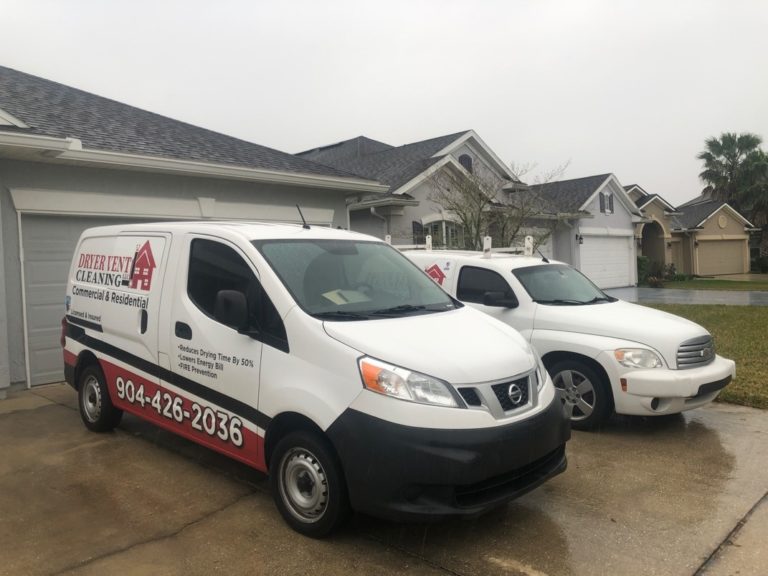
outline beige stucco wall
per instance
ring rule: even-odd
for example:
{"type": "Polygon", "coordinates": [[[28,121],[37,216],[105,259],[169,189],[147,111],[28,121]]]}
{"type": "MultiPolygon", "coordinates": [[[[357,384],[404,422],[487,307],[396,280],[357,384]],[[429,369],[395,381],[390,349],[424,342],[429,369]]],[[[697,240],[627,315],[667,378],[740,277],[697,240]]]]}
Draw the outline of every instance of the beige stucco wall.
{"type": "Polygon", "coordinates": [[[749,234],[745,231],[743,222],[739,219],[728,209],[723,207],[710,217],[696,236],[698,243],[696,250],[696,274],[703,275],[732,274],[749,272],[749,249],[748,244],[749,234]]]}

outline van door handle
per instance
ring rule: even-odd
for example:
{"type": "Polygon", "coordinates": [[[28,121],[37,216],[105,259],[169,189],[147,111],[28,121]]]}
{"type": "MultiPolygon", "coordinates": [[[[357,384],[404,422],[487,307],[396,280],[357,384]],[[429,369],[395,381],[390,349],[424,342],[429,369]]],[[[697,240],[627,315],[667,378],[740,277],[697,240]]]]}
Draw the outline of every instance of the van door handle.
{"type": "Polygon", "coordinates": [[[175,335],[179,338],[190,340],[192,339],[192,332],[191,328],[188,324],[181,322],[177,321],[175,325],[175,335]]]}
{"type": "Polygon", "coordinates": [[[148,324],[148,314],[146,310],[142,309],[141,311],[140,324],[140,330],[141,334],[145,334],[147,330],[148,324]]]}

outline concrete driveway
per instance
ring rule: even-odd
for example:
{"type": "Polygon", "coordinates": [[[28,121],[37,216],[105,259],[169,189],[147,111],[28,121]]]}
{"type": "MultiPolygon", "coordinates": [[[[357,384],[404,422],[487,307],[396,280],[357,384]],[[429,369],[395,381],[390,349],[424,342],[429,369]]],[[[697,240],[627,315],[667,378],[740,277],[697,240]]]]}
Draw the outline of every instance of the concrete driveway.
{"type": "Polygon", "coordinates": [[[768,559],[765,542],[768,537],[768,413],[719,403],[683,416],[654,419],[616,419],[601,433],[575,433],[569,447],[569,471],[529,495],[480,519],[429,525],[401,525],[358,516],[338,535],[326,541],[309,540],[290,531],[275,511],[264,476],[127,416],[117,432],[101,435],[88,432],[79,422],[74,391],[61,384],[13,394],[0,404],[0,575],[196,574],[296,574],[533,575],[655,574],[660,575],[723,574],[764,574],[768,559]]]}

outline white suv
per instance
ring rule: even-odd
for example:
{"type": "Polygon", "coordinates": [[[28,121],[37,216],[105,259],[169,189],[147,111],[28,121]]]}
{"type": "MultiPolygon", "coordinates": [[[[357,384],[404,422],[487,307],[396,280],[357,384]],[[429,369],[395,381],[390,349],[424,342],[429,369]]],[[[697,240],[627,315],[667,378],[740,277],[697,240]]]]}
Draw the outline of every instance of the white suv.
{"type": "Polygon", "coordinates": [[[711,402],[735,375],[735,362],[715,354],[713,338],[703,327],[674,315],[622,301],[607,295],[578,271],[566,264],[539,258],[494,253],[486,256],[479,252],[445,251],[404,251],[405,255],[420,267],[450,294],[515,328],[536,347],[562,396],[572,411],[572,427],[583,429],[598,427],[613,412],[632,415],[666,415],[698,407],[711,402]]]}

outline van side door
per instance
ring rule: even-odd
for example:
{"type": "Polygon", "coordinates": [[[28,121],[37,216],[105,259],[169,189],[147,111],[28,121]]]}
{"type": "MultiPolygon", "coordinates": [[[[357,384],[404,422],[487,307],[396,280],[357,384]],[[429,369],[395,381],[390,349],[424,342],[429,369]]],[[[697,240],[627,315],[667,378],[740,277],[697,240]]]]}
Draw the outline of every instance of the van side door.
{"type": "Polygon", "coordinates": [[[258,411],[260,365],[264,336],[271,329],[279,333],[282,321],[261,286],[255,266],[236,245],[226,240],[209,236],[190,234],[179,238],[181,243],[174,286],[167,298],[170,314],[167,330],[162,347],[170,366],[163,386],[167,391],[162,410],[165,417],[173,420],[186,435],[205,445],[263,470],[263,439],[266,420],[258,411]],[[226,309],[232,310],[233,303],[241,303],[244,316],[233,319],[226,309]],[[170,410],[165,405],[166,401],[170,402],[170,410]]]}

